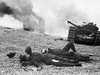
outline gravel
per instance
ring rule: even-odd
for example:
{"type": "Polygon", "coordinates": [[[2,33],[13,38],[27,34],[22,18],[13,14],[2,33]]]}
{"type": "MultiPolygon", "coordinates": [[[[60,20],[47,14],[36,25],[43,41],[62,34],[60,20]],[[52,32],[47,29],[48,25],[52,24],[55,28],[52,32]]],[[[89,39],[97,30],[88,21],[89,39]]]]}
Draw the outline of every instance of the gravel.
{"type": "Polygon", "coordinates": [[[43,34],[38,34],[33,32],[29,32],[21,30],[8,29],[1,27],[0,28],[0,75],[100,75],[100,53],[99,49],[100,51],[100,46],[89,46],[85,45],[75,44],[75,46],[78,52],[88,54],[98,55],[96,56],[92,56],[93,61],[92,61],[88,63],[84,62],[79,62],[82,63],[82,67],[56,67],[51,65],[51,66],[44,65],[42,70],[41,71],[37,71],[35,67],[33,66],[31,66],[27,67],[27,70],[25,70],[20,66],[19,59],[19,54],[23,54],[26,47],[27,46],[31,46],[33,52],[34,51],[40,52],[41,49],[50,47],[51,48],[63,48],[68,42],[65,40],[63,40],[57,39],[58,37],[51,36],[46,34],[47,35],[43,34]],[[16,56],[14,58],[10,59],[6,56],[6,53],[10,52],[11,51],[17,52],[16,56]],[[55,40],[56,38],[57,40],[55,40]]]}

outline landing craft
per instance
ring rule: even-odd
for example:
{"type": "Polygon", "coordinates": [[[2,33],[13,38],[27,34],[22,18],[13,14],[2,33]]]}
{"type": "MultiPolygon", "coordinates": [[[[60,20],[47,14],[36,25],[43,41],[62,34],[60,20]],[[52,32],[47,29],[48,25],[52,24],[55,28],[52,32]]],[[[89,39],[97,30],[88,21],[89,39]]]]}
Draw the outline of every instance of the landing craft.
{"type": "Polygon", "coordinates": [[[99,30],[97,26],[95,26],[97,25],[92,23],[92,22],[87,23],[89,24],[81,25],[83,26],[77,25],[75,24],[70,21],[66,21],[70,24],[74,26],[70,26],[68,36],[67,41],[72,41],[76,43],[84,44],[93,45],[100,45],[100,31],[97,30],[99,30]]]}

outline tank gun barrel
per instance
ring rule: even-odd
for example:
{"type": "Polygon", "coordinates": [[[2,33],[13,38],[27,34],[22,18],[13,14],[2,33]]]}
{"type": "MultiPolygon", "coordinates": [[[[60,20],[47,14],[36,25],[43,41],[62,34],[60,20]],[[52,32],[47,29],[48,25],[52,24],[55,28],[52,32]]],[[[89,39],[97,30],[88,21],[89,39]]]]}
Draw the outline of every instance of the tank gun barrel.
{"type": "Polygon", "coordinates": [[[67,21],[68,23],[74,26],[79,29],[80,29],[80,27],[70,21],[67,21]]]}

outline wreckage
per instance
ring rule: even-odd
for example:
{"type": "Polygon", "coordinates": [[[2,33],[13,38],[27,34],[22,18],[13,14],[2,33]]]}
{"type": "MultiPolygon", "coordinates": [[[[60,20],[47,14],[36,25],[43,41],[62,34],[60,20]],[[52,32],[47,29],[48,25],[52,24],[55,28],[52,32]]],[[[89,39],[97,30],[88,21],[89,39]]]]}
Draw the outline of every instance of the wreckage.
{"type": "Polygon", "coordinates": [[[38,16],[35,12],[32,11],[31,15],[33,15],[38,21],[38,26],[37,24],[35,28],[34,23],[31,27],[31,25],[24,24],[23,26],[23,29],[27,31],[35,30],[41,33],[44,33],[45,31],[45,21],[42,17],[38,16]]]}
{"type": "Polygon", "coordinates": [[[76,43],[84,44],[93,45],[100,45],[100,31],[98,31],[98,26],[97,28],[96,24],[94,24],[91,22],[87,23],[89,24],[81,25],[83,26],[77,25],[75,24],[70,21],[67,22],[72,25],[74,26],[70,26],[68,36],[67,41],[72,41],[76,43]]]}

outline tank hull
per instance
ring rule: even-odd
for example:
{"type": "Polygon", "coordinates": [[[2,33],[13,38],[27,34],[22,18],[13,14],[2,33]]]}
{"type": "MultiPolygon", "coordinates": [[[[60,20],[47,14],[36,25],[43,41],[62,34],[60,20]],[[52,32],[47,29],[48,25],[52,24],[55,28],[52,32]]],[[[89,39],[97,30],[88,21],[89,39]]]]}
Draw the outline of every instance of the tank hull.
{"type": "Polygon", "coordinates": [[[67,41],[72,41],[76,43],[82,44],[93,45],[100,45],[100,31],[94,32],[96,33],[91,34],[84,30],[80,30],[75,27],[71,26],[70,27],[68,35],[67,41]]]}

